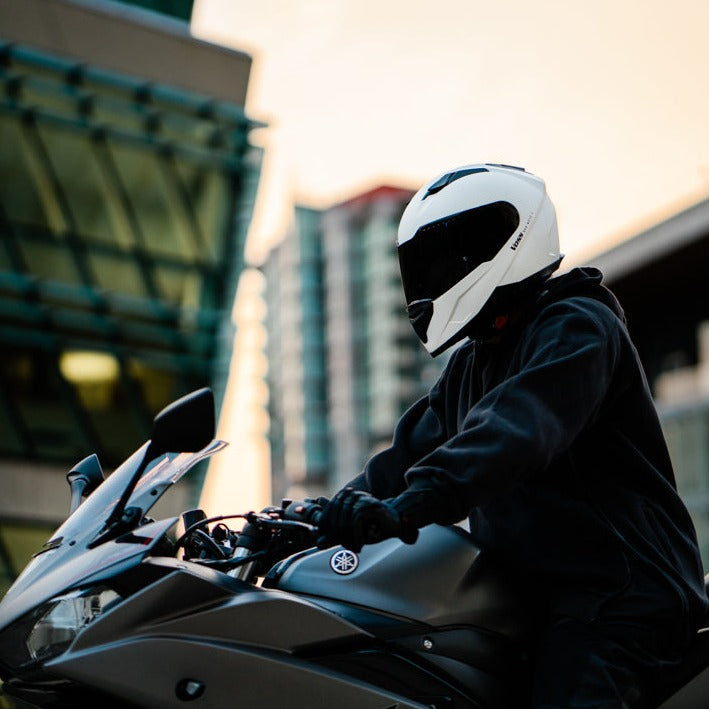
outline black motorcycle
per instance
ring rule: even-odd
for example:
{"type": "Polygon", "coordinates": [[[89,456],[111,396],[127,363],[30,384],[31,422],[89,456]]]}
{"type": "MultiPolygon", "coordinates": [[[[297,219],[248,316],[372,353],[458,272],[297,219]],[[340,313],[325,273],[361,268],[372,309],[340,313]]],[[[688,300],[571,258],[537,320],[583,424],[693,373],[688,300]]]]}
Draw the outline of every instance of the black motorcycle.
{"type": "MultiPolygon", "coordinates": [[[[521,708],[528,703],[531,662],[527,650],[531,627],[523,603],[523,579],[514,585],[498,576],[493,563],[462,528],[432,525],[423,529],[414,546],[392,539],[366,546],[358,555],[341,547],[319,550],[314,546],[321,507],[314,501],[290,502],[255,513],[208,518],[198,509],[182,515],[184,531],[177,536],[178,517],[155,522],[146,515],[158,498],[196,463],[226,446],[214,438],[214,407],[211,392],[205,388],[179,400],[156,416],[152,438],[104,481],[96,456],[90,456],[69,472],[72,514],[36,555],[0,603],[0,671],[4,691],[22,706],[61,707],[250,707],[369,709],[521,708]]],[[[663,709],[706,709],[709,705],[709,634],[700,633],[683,666],[662,684],[672,687],[653,703],[663,709]]]]}

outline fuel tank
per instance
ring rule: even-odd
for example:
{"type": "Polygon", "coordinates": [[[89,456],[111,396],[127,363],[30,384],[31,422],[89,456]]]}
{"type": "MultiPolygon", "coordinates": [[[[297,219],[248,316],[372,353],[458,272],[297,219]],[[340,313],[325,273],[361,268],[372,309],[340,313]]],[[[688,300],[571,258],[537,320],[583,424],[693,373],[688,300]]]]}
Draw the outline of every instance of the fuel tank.
{"type": "Polygon", "coordinates": [[[286,559],[274,568],[270,574],[269,585],[285,591],[353,605],[369,610],[435,626],[470,625],[512,637],[520,637],[526,630],[526,615],[520,599],[509,581],[505,582],[467,532],[459,527],[431,525],[422,529],[415,545],[408,545],[395,538],[373,545],[365,546],[358,555],[339,546],[324,550],[310,550],[286,559]]]}

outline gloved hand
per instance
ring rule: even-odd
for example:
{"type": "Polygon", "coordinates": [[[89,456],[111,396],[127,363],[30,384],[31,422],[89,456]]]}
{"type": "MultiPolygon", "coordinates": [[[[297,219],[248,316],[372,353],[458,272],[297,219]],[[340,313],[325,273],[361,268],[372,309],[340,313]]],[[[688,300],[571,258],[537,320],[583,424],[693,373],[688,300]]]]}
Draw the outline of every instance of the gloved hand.
{"type": "Polygon", "coordinates": [[[317,543],[320,548],[341,544],[352,551],[359,552],[364,544],[371,544],[393,537],[399,537],[406,543],[414,544],[418,536],[418,530],[404,521],[398,511],[388,502],[380,500],[366,492],[347,487],[337,493],[324,508],[319,524],[322,535],[317,543]]]}

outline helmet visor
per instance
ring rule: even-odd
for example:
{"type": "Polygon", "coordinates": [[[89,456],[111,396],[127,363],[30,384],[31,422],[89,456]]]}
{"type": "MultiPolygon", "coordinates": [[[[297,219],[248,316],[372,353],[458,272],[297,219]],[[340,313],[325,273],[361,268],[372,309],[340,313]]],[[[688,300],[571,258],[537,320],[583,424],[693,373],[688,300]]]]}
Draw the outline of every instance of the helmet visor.
{"type": "Polygon", "coordinates": [[[446,217],[420,227],[411,240],[400,245],[398,250],[402,279],[407,303],[429,299],[434,300],[447,291],[481,264],[492,260],[517,229],[520,221],[519,214],[515,207],[508,202],[500,201],[446,217]]]}

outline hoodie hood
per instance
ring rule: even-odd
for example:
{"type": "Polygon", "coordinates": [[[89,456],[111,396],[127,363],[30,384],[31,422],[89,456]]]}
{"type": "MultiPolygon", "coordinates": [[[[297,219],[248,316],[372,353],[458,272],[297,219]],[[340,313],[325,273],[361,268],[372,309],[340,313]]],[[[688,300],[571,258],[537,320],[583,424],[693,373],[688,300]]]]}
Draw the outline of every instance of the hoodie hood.
{"type": "MultiPolygon", "coordinates": [[[[584,297],[596,300],[604,304],[626,325],[626,321],[623,309],[614,294],[602,284],[603,276],[600,270],[593,267],[577,267],[566,273],[549,279],[540,285],[536,293],[530,293],[526,302],[520,301],[521,305],[515,310],[510,308],[512,316],[509,324],[501,333],[494,330],[490,324],[477,330],[469,328],[467,334],[470,339],[493,345],[503,340],[508,340],[517,336],[525,323],[550,304],[571,297],[584,297]]],[[[489,316],[487,320],[491,322],[493,318],[489,316]]],[[[500,314],[505,312],[502,308],[500,314]]]]}
{"type": "Polygon", "coordinates": [[[591,298],[597,300],[605,305],[625,323],[625,314],[615,295],[606,287],[602,284],[603,274],[595,267],[578,267],[564,274],[550,279],[545,285],[538,302],[538,306],[545,306],[552,302],[575,296],[591,298]]]}

